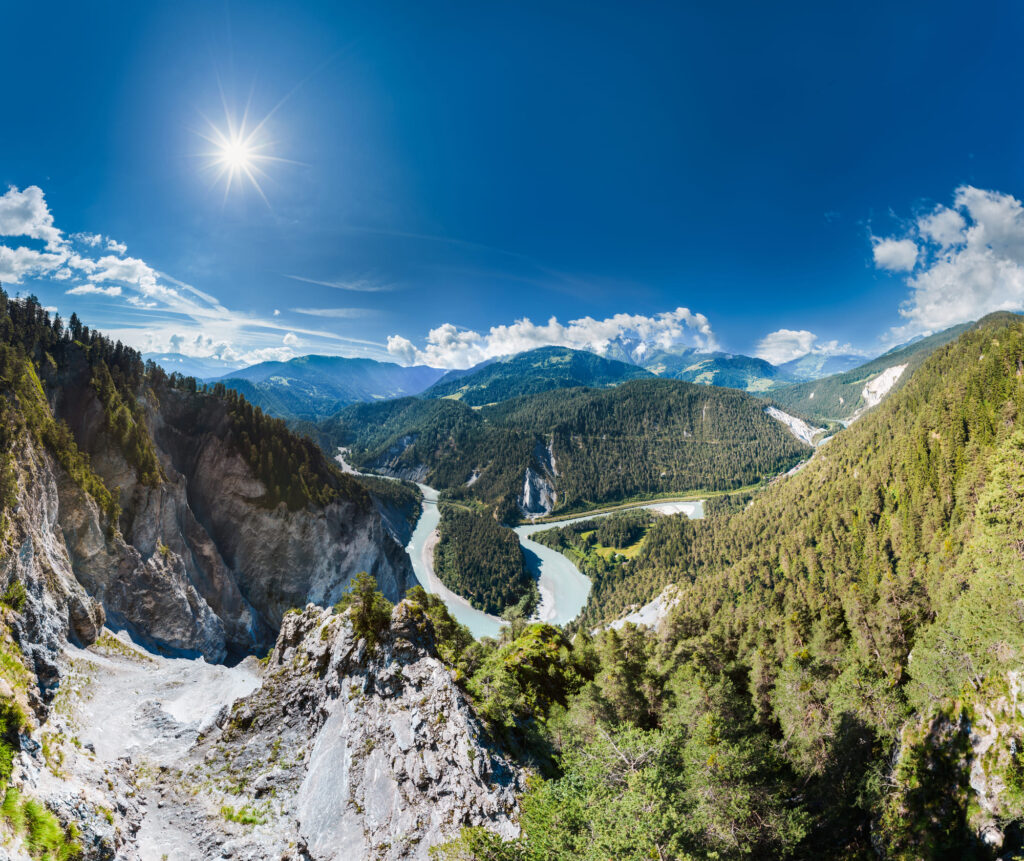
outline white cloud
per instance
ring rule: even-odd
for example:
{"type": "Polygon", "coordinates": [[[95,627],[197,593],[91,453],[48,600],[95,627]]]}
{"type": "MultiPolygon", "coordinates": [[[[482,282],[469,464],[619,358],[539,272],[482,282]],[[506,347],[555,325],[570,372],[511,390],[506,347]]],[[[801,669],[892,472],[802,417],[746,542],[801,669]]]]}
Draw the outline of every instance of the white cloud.
{"type": "Polygon", "coordinates": [[[918,247],[912,239],[896,239],[890,238],[882,239],[875,237],[872,242],[875,267],[895,272],[911,271],[914,267],[918,257],[918,247]]]}
{"type": "Polygon", "coordinates": [[[7,284],[19,284],[23,278],[47,277],[55,282],[66,282],[73,278],[87,282],[66,291],[74,297],[88,296],[111,304],[116,321],[102,326],[107,335],[146,352],[166,352],[177,335],[185,339],[175,351],[196,357],[216,357],[239,364],[294,357],[293,345],[313,346],[325,352],[345,352],[360,355],[385,356],[385,345],[312,327],[285,325],[276,315],[264,317],[227,308],[217,298],[154,268],[142,259],[123,256],[126,246],[98,233],[74,233],[64,241],[62,232],[55,227],[41,190],[33,186],[22,191],[12,188],[0,198],[0,235],[21,235],[48,243],[47,251],[0,245],[0,279],[7,284]]]}
{"type": "Polygon", "coordinates": [[[30,186],[21,191],[11,185],[5,194],[0,197],[0,235],[13,236],[22,236],[44,241],[49,251],[56,251],[62,246],[61,231],[54,226],[53,215],[49,212],[42,190],[36,186],[30,186]]]}
{"type": "Polygon", "coordinates": [[[59,253],[43,252],[23,247],[13,248],[0,245],[0,281],[10,284],[20,284],[23,277],[35,277],[47,274],[57,269],[64,263],[65,257],[59,253]]]}
{"type": "Polygon", "coordinates": [[[1024,208],[1019,200],[1008,194],[963,186],[957,189],[952,208],[940,208],[918,219],[915,229],[923,241],[921,263],[917,272],[905,280],[911,294],[899,308],[907,323],[891,330],[890,340],[899,341],[920,334],[937,331],[1001,310],[1024,311],[1024,208]]]}
{"type": "Polygon", "coordinates": [[[755,355],[773,364],[780,364],[800,357],[810,352],[817,338],[815,334],[807,330],[799,330],[781,329],[766,335],[758,342],[755,355]]]}
{"type": "Polygon", "coordinates": [[[122,288],[116,285],[103,287],[90,283],[86,283],[65,291],[69,295],[102,295],[112,297],[116,297],[122,295],[122,288]]]}
{"type": "Polygon", "coordinates": [[[116,240],[98,233],[80,232],[70,234],[70,239],[82,245],[93,247],[102,247],[107,250],[113,251],[119,255],[123,255],[127,249],[127,245],[116,240]]]}
{"type": "Polygon", "coordinates": [[[83,257],[77,253],[73,253],[68,256],[67,262],[67,266],[73,269],[77,269],[83,272],[90,273],[94,272],[98,267],[96,261],[90,258],[83,257]]]}
{"type": "Polygon", "coordinates": [[[399,335],[389,336],[387,348],[392,357],[405,364],[422,364],[445,368],[466,368],[490,358],[514,354],[544,346],[564,346],[607,355],[616,347],[635,353],[639,344],[664,350],[683,343],[704,350],[715,350],[718,344],[706,316],[681,307],[655,316],[620,314],[601,320],[585,317],[562,324],[554,317],[539,325],[524,317],[512,324],[491,327],[486,334],[460,328],[449,322],[429,331],[424,349],[417,348],[409,339],[399,335]]]}
{"type": "Polygon", "coordinates": [[[949,247],[960,243],[963,239],[963,233],[966,223],[962,215],[954,209],[939,207],[931,213],[918,219],[917,226],[923,238],[937,243],[943,247],[949,247]]]}
{"type": "Polygon", "coordinates": [[[775,365],[782,364],[809,354],[823,355],[827,356],[845,354],[863,355],[862,351],[855,348],[848,343],[842,344],[835,340],[821,342],[815,334],[807,330],[780,329],[766,335],[758,342],[755,355],[775,365]]]}
{"type": "Polygon", "coordinates": [[[129,257],[122,258],[108,255],[101,258],[95,262],[96,280],[103,280],[121,281],[135,285],[146,295],[159,291],[156,272],[141,259],[129,257]]]}
{"type": "Polygon", "coordinates": [[[283,336],[282,343],[286,346],[294,346],[299,344],[299,340],[297,336],[292,332],[288,332],[283,336]]]}
{"type": "Polygon", "coordinates": [[[104,240],[103,234],[98,234],[83,232],[77,232],[70,235],[71,239],[78,243],[94,247],[102,244],[104,240]]]}

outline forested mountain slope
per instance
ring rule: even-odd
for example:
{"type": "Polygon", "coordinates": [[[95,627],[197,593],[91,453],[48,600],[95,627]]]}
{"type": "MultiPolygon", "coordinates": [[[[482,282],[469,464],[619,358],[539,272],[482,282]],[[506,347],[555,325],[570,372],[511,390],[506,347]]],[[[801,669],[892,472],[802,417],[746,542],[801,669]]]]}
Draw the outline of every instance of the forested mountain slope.
{"type": "Polygon", "coordinates": [[[322,445],[347,445],[352,463],[423,481],[447,491],[448,497],[474,499],[496,507],[500,518],[510,520],[521,514],[571,510],[632,497],[693,490],[727,490],[757,483],[790,467],[810,453],[810,448],[793,437],[785,426],[765,414],[762,402],[744,393],[669,380],[648,379],[628,381],[610,389],[573,388],[520,397],[475,410],[458,401],[405,399],[376,404],[354,405],[318,428],[322,445]]]}
{"type": "Polygon", "coordinates": [[[589,352],[561,347],[544,347],[488,362],[467,372],[451,372],[423,393],[424,397],[458,399],[471,406],[480,406],[506,400],[513,397],[557,389],[582,386],[599,387],[615,385],[627,380],[651,376],[649,372],[632,364],[605,358],[589,352]]]}
{"type": "MultiPolygon", "coordinates": [[[[523,801],[523,836],[513,845],[469,831],[449,856],[496,859],[587,858],[827,857],[904,859],[1016,857],[1024,845],[1023,717],[1017,705],[1024,696],[1024,429],[1024,320],[993,314],[933,353],[898,392],[823,447],[801,472],[770,487],[743,510],[694,523],[681,517],[660,519],[649,531],[639,558],[614,579],[598,580],[580,630],[651,597],[672,581],[680,598],[657,634],[633,628],[579,636],[557,664],[557,703],[535,725],[558,764],[549,781],[534,786],[523,801]]],[[[485,661],[475,677],[486,714],[534,751],[544,751],[499,715],[533,690],[529,684],[491,695],[512,670],[499,656],[526,649],[529,629],[485,661]]]]}
{"type": "MultiPolygon", "coordinates": [[[[821,422],[850,421],[878,402],[895,387],[903,384],[917,368],[938,348],[954,340],[974,324],[968,323],[945,330],[886,353],[851,370],[806,382],[773,390],[770,396],[772,400],[787,409],[821,422]]],[[[1015,315],[1007,313],[1003,315],[1009,323],[1015,315]]]]}

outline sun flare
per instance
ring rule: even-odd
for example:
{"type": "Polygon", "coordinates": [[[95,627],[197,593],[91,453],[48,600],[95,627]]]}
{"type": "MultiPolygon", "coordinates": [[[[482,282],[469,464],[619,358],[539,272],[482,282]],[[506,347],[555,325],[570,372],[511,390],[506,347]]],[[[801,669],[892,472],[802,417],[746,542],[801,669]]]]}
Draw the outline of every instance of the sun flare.
{"type": "Polygon", "coordinates": [[[267,136],[266,123],[270,115],[249,128],[249,113],[247,108],[240,122],[236,122],[231,113],[226,110],[223,124],[217,125],[207,119],[207,129],[197,133],[211,145],[212,149],[202,154],[206,160],[206,168],[213,172],[215,184],[223,181],[225,200],[233,187],[247,182],[269,206],[268,200],[261,183],[267,176],[265,169],[270,163],[290,161],[273,154],[273,143],[267,136]]]}

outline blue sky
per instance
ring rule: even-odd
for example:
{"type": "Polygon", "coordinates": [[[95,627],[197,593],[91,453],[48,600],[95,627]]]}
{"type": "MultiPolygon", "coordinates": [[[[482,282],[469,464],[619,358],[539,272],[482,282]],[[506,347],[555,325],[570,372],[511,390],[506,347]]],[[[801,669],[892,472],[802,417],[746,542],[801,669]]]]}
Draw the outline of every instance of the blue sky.
{"type": "Polygon", "coordinates": [[[1021,4],[763,3],[172,3],[21,4],[5,9],[3,132],[0,143],[0,276],[10,292],[33,292],[66,317],[72,312],[141,349],[221,356],[236,363],[316,351],[463,366],[492,354],[552,342],[602,349],[615,337],[716,347],[782,360],[810,350],[876,352],[906,338],[1001,308],[1024,308],[1024,78],[1017,62],[1024,24],[1021,4]],[[226,189],[205,136],[239,122],[247,107],[259,156],[261,194],[242,176],[226,189]]]}

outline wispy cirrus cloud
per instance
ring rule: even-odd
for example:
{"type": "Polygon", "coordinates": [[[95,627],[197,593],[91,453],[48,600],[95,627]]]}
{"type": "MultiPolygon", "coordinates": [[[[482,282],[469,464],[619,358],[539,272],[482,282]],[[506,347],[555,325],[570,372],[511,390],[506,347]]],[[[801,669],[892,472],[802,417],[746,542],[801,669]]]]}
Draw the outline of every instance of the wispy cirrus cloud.
{"type": "Polygon", "coordinates": [[[321,280],[291,274],[285,276],[289,279],[315,285],[353,292],[387,292],[395,289],[394,285],[366,278],[342,280],[321,280]]]}
{"type": "Polygon", "coordinates": [[[122,288],[116,285],[110,286],[98,286],[92,283],[86,283],[64,291],[69,295],[101,295],[115,297],[122,295],[122,288]]]}
{"type": "Polygon", "coordinates": [[[294,307],[289,309],[293,313],[308,316],[339,319],[349,319],[368,316],[373,313],[372,309],[343,307],[327,308],[299,307],[294,307]]]}

